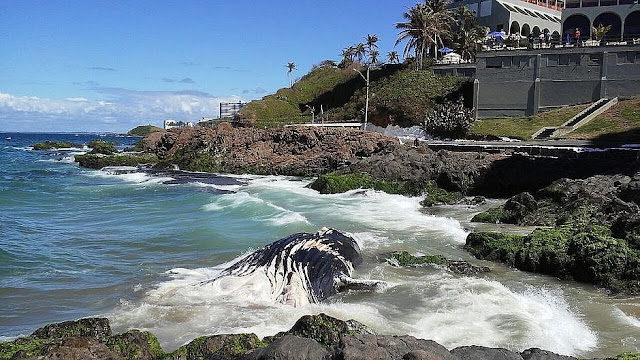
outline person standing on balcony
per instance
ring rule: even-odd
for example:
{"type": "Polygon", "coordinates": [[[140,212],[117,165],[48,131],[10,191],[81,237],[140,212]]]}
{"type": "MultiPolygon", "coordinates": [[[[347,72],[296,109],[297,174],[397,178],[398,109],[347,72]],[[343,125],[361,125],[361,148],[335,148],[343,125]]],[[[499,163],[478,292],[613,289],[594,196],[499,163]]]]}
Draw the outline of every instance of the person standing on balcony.
{"type": "Polygon", "coordinates": [[[580,30],[579,28],[575,28],[574,35],[574,39],[577,47],[578,45],[579,47],[580,35],[580,30]]]}

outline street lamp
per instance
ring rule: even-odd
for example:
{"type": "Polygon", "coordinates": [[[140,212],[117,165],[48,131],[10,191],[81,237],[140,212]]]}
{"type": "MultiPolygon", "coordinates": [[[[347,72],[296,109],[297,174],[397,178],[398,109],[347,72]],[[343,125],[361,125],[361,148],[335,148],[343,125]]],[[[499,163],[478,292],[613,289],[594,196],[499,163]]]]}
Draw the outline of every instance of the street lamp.
{"type": "Polygon", "coordinates": [[[365,79],[365,77],[359,70],[354,68],[353,70],[359,73],[360,76],[365,80],[366,84],[366,94],[365,113],[365,121],[364,130],[366,130],[367,129],[368,117],[369,94],[369,88],[370,80],[369,82],[370,74],[370,67],[371,66],[367,65],[367,75],[365,79]]]}

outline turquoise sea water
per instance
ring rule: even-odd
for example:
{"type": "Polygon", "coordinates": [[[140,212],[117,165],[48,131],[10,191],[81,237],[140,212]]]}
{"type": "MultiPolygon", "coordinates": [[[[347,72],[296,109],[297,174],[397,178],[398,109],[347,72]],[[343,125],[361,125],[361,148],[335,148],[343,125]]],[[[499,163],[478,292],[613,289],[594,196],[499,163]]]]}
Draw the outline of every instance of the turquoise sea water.
{"type": "MultiPolygon", "coordinates": [[[[589,286],[516,271],[491,263],[492,273],[478,277],[456,276],[441,268],[397,269],[384,261],[386,254],[396,250],[442,254],[450,258],[477,261],[462,249],[467,232],[478,226],[468,220],[481,209],[462,206],[434,208],[435,215],[423,212],[418,199],[359,190],[337,195],[322,195],[305,187],[311,179],[279,177],[233,176],[234,186],[200,181],[177,183],[170,178],[139,173],[114,175],[109,172],[79,168],[73,161],[73,154],[87,152],[87,148],[35,151],[29,146],[44,140],[67,140],[81,144],[100,136],[95,134],[28,134],[0,133],[0,341],[26,334],[47,323],[93,316],[107,316],[116,331],[137,328],[157,333],[165,350],[171,350],[198,336],[217,333],[252,332],[264,337],[289,328],[303,314],[324,312],[342,318],[355,318],[382,333],[405,334],[438,341],[449,348],[473,344],[519,350],[534,346],[569,355],[609,356],[625,351],[638,351],[640,334],[640,306],[638,298],[611,298],[589,286]],[[228,263],[241,255],[287,235],[301,231],[314,232],[327,225],[352,234],[361,245],[365,260],[354,276],[387,281],[388,286],[376,292],[354,292],[339,294],[324,303],[293,307],[273,302],[267,281],[259,277],[231,279],[204,286],[199,283],[215,276],[228,263]]],[[[117,140],[124,147],[132,145],[138,138],[104,136],[105,140],[117,140]]],[[[523,232],[530,229],[508,229],[523,232]]]]}

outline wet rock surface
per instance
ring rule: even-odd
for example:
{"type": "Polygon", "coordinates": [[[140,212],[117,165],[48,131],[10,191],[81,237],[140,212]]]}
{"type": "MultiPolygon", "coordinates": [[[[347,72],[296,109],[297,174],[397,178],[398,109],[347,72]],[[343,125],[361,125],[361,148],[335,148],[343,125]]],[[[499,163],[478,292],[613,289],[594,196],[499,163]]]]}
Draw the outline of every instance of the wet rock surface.
{"type": "MultiPolygon", "coordinates": [[[[561,178],[583,178],[597,174],[623,174],[632,177],[640,168],[640,161],[635,151],[570,152],[558,152],[559,157],[531,155],[508,149],[497,151],[467,151],[461,147],[460,151],[442,150],[434,151],[425,144],[415,147],[403,145],[396,139],[376,133],[351,129],[290,127],[275,129],[235,128],[224,122],[213,129],[196,128],[190,129],[174,129],[151,134],[143,139],[144,155],[135,155],[149,163],[152,158],[157,168],[172,169],[177,165],[181,170],[232,173],[271,174],[314,177],[334,172],[343,173],[365,173],[375,180],[403,183],[412,189],[425,187],[430,180],[441,189],[466,195],[482,195],[492,197],[506,197],[525,191],[534,192],[561,178]]],[[[116,160],[110,161],[122,154],[107,158],[80,157],[82,166],[98,167],[119,165],[116,160]]],[[[132,157],[121,157],[119,161],[136,162],[132,157]]],[[[631,188],[640,186],[637,180],[631,188]]]]}
{"type": "MultiPolygon", "coordinates": [[[[420,339],[410,336],[382,335],[372,334],[364,325],[352,320],[344,321],[322,314],[304,316],[287,332],[260,341],[255,334],[226,334],[200,337],[170,353],[164,353],[153,334],[134,330],[112,335],[108,320],[103,318],[92,318],[55,324],[36,330],[31,336],[0,344],[0,359],[52,359],[61,360],[74,359],[143,360],[248,359],[395,359],[461,360],[466,359],[569,360],[574,358],[535,348],[519,353],[505,349],[476,346],[463,346],[450,351],[434,341],[420,339]]],[[[638,356],[638,354],[627,354],[624,356],[638,356]]]]}

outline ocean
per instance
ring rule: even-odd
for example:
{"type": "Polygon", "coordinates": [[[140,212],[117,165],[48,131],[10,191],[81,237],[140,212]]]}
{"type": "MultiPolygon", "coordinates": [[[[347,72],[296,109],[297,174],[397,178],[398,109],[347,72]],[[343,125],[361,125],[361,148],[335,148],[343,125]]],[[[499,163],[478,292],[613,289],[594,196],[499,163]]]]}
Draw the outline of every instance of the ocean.
{"type": "Polygon", "coordinates": [[[500,230],[527,233],[531,228],[470,223],[471,216],[501,202],[493,199],[483,206],[440,206],[424,212],[419,199],[363,189],[335,195],[322,195],[306,187],[313,179],[276,176],[226,176],[211,180],[177,181],[169,176],[132,173],[117,175],[111,172],[79,168],[72,156],[89,151],[86,147],[34,151],[31,146],[37,142],[65,140],[80,144],[96,138],[117,141],[121,149],[133,145],[139,138],[91,134],[0,133],[0,342],[26,335],[44,324],[94,316],[108,317],[115,332],[136,328],[156,333],[165,351],[171,351],[199,336],[210,334],[252,332],[261,337],[289,329],[301,315],[323,313],[343,319],[356,319],[382,334],[405,334],[436,341],[449,348],[472,344],[516,350],[537,347],[562,354],[587,357],[612,356],[625,351],[640,351],[640,302],[638,298],[609,296],[591,286],[529,273],[478,260],[462,249],[467,234],[474,230],[500,230]],[[321,303],[295,307],[274,302],[264,279],[254,277],[238,278],[202,285],[234,260],[273,241],[297,232],[314,232],[327,226],[351,234],[362,248],[364,263],[353,273],[355,278],[383,280],[387,285],[375,291],[345,291],[321,303]],[[440,267],[396,268],[386,261],[391,252],[403,250],[419,254],[438,254],[491,267],[492,272],[476,276],[456,275],[440,267]]]}

